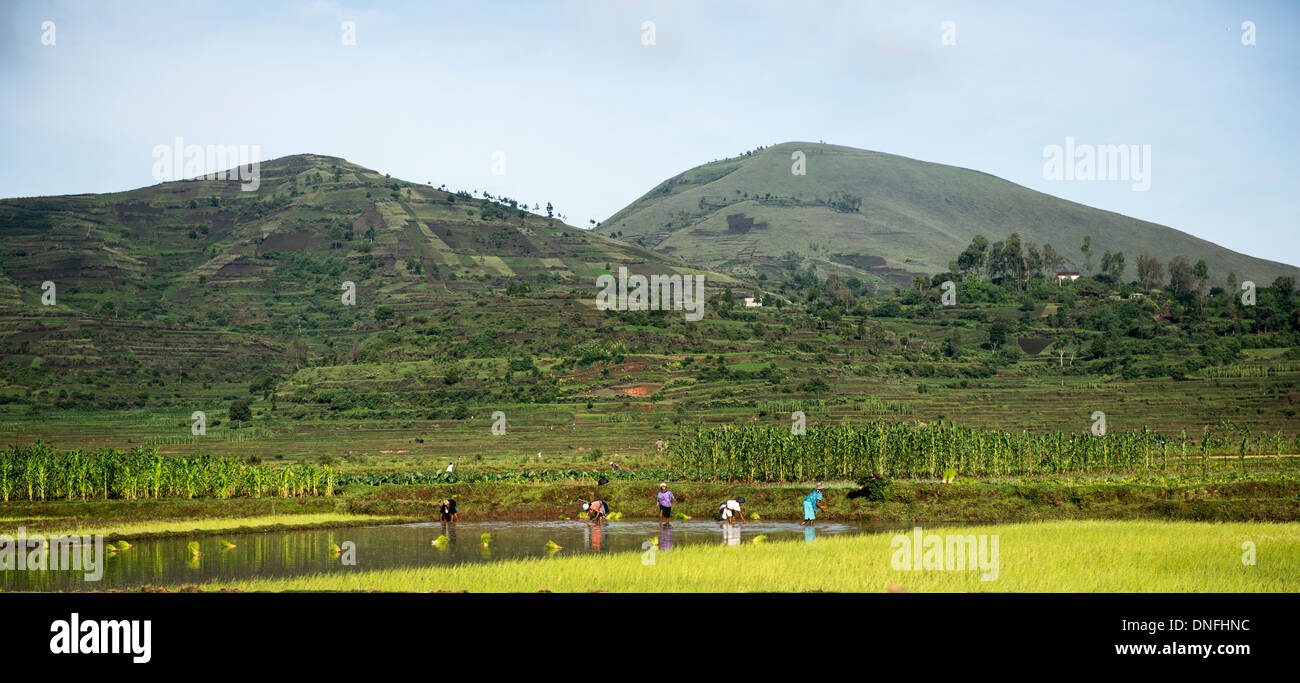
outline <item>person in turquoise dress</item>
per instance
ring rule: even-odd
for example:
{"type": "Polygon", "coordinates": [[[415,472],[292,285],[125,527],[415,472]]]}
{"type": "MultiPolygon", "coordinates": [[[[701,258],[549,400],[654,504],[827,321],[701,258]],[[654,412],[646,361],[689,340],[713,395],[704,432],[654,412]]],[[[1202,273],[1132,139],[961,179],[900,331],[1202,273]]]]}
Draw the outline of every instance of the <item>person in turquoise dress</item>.
{"type": "Polygon", "coordinates": [[[823,512],[827,511],[822,503],[823,495],[822,491],[823,487],[819,482],[815,488],[815,490],[806,496],[803,502],[803,508],[804,518],[800,525],[814,526],[817,510],[819,509],[823,512]]]}

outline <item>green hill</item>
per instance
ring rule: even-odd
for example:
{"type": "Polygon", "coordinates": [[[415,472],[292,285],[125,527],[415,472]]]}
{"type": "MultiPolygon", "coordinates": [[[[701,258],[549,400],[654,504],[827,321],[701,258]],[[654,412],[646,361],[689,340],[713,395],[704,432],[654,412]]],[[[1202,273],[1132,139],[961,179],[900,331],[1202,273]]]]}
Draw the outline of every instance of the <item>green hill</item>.
{"type": "MultiPolygon", "coordinates": [[[[332,156],[299,155],[263,162],[258,192],[241,192],[239,181],[175,181],[115,194],[0,199],[0,349],[10,367],[73,368],[114,373],[143,371],[239,373],[242,383],[259,370],[282,373],[315,357],[337,357],[397,317],[443,315],[479,299],[535,298],[542,309],[559,310],[552,297],[591,306],[599,275],[625,267],[636,274],[700,273],[682,261],[523,210],[507,198],[477,197],[395,179],[332,156]],[[56,306],[41,305],[43,282],[55,283],[56,306]],[[343,305],[344,282],[355,285],[355,305],[343,305]]],[[[478,325],[462,315],[443,323],[447,339],[479,334],[478,325]]],[[[735,281],[709,272],[708,285],[722,287],[735,281]]]]}
{"type": "Polygon", "coordinates": [[[697,167],[669,179],[600,224],[597,231],[705,266],[737,275],[773,274],[784,269],[816,266],[820,271],[882,284],[909,284],[914,276],[944,272],[977,233],[994,243],[1017,231],[1022,241],[1050,245],[1066,259],[1064,269],[1084,271],[1080,247],[1085,236],[1091,236],[1096,270],[1104,250],[1126,254],[1126,279],[1135,279],[1137,258],[1146,250],[1165,264],[1177,256],[1206,261],[1216,285],[1230,273],[1263,284],[1280,275],[1299,276],[1299,268],[1237,253],[1177,230],[1056,198],[980,172],[849,147],[802,142],[788,142],[697,167]],[[806,175],[792,174],[792,152],[806,154],[806,175]]]}

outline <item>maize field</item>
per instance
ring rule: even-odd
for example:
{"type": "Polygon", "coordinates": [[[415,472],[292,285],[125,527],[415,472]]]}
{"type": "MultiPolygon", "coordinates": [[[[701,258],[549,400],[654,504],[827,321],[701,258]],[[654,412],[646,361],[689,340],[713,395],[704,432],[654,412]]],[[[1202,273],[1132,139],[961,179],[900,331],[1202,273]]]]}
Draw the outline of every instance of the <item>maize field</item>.
{"type": "Polygon", "coordinates": [[[337,473],[329,466],[296,465],[278,469],[247,464],[237,459],[204,456],[168,459],[153,449],[135,448],[129,451],[104,448],[93,452],[73,450],[58,454],[42,442],[28,446],[10,446],[0,454],[0,502],[108,499],[204,498],[333,496],[337,480],[337,473]]]}
{"type": "Polygon", "coordinates": [[[702,481],[782,482],[786,481],[851,480],[870,475],[898,478],[936,477],[948,468],[966,476],[1046,475],[1093,472],[1122,473],[1164,472],[1170,464],[1206,464],[1211,455],[1237,455],[1244,466],[1245,455],[1274,456],[1279,467],[1283,451],[1298,446],[1280,433],[1251,435],[1249,430],[1223,423],[1218,431],[1206,430],[1199,441],[1189,440],[1185,432],[1169,440],[1150,430],[1095,436],[1091,434],[1039,434],[966,428],[943,422],[915,425],[878,420],[859,425],[809,426],[803,435],[793,435],[788,427],[750,425],[710,427],[684,432],[669,444],[669,470],[674,478],[702,481]]]}

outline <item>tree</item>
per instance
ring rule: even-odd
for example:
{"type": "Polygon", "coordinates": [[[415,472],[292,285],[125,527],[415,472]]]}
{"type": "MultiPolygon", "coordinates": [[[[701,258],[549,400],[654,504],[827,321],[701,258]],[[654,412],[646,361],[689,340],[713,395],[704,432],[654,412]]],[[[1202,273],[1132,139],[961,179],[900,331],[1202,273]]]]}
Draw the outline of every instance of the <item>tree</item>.
{"type": "Polygon", "coordinates": [[[553,205],[549,202],[546,206],[547,217],[552,219],[553,215],[553,205]]]}
{"type": "Polygon", "coordinates": [[[237,400],[232,402],[229,411],[229,420],[241,422],[251,420],[252,416],[250,405],[248,400],[237,400]]]}
{"type": "Polygon", "coordinates": [[[995,348],[1000,347],[1006,340],[1007,330],[1005,325],[1001,323],[993,323],[989,329],[989,343],[995,348]]]}
{"type": "Polygon", "coordinates": [[[1026,279],[1032,277],[1041,273],[1044,263],[1043,259],[1034,243],[1032,242],[1026,242],[1024,260],[1026,279]]]}
{"type": "Polygon", "coordinates": [[[1021,288],[1027,278],[1027,264],[1018,233],[1012,232],[1004,243],[1002,254],[1002,260],[1007,271],[1021,288]]]}
{"type": "Polygon", "coordinates": [[[1176,296],[1195,291],[1196,279],[1193,268],[1184,256],[1177,256],[1169,263],[1169,281],[1171,290],[1176,296]]]}
{"type": "Polygon", "coordinates": [[[1144,251],[1137,261],[1137,271],[1138,279],[1145,288],[1150,289],[1158,287],[1164,279],[1164,270],[1158,259],[1148,252],[1144,251]]]}
{"type": "Polygon", "coordinates": [[[1059,271],[1064,266],[1065,260],[1049,243],[1044,243],[1042,250],[1042,265],[1052,274],[1059,271]]]}
{"type": "Polygon", "coordinates": [[[1091,244],[1091,235],[1085,235],[1084,239],[1080,250],[1084,258],[1084,269],[1090,274],[1092,270],[1092,258],[1094,253],[1091,244]]]}
{"type": "Polygon", "coordinates": [[[988,241],[984,236],[977,234],[972,240],[970,244],[959,256],[956,262],[958,270],[963,274],[979,271],[983,267],[988,247],[988,241]]]}
{"type": "Polygon", "coordinates": [[[1115,284],[1120,284],[1125,268],[1125,258],[1122,252],[1111,253],[1107,250],[1103,256],[1101,264],[1101,270],[1110,281],[1115,284]]]}
{"type": "Polygon", "coordinates": [[[1207,288],[1209,277],[1208,266],[1204,259],[1199,259],[1193,268],[1193,273],[1197,280],[1197,290],[1204,296],[1208,290],[1207,288]]]}

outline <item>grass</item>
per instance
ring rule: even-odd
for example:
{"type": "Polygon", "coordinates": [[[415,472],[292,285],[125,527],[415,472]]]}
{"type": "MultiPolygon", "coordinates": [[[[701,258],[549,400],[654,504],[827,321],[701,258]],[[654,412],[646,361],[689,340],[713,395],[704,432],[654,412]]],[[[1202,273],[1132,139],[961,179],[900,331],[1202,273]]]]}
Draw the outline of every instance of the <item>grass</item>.
{"type": "Polygon", "coordinates": [[[654,565],[643,565],[640,553],[566,556],[561,549],[554,557],[451,567],[382,570],[356,573],[209,583],[201,590],[286,591],[360,591],[583,592],[596,591],[619,592],[876,592],[901,589],[910,592],[1292,592],[1300,590],[1300,524],[1127,521],[1085,521],[925,529],[925,533],[997,534],[999,538],[999,570],[997,580],[981,581],[979,571],[897,571],[891,567],[891,534],[820,538],[811,544],[799,541],[736,546],[687,546],[656,554],[654,565]],[[1254,542],[1256,565],[1243,565],[1243,542],[1254,542]]]}
{"type": "Polygon", "coordinates": [[[300,528],[334,526],[344,526],[391,523],[399,520],[392,517],[335,513],[319,513],[315,514],[273,515],[258,517],[244,517],[189,520],[165,520],[122,522],[106,524],[99,522],[83,525],[75,525],[29,530],[29,533],[80,535],[101,535],[112,538],[135,538],[181,534],[197,531],[207,534],[230,532],[264,531],[276,528],[300,528]]]}

